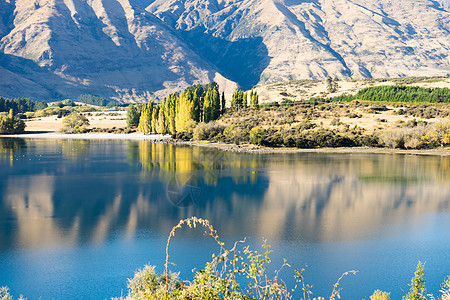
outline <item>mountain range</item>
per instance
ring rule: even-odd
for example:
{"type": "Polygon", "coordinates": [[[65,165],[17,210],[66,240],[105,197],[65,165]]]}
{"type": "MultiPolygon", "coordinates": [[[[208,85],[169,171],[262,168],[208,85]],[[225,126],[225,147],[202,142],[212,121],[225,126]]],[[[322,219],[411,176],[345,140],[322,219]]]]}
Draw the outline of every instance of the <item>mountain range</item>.
{"type": "Polygon", "coordinates": [[[238,87],[245,89],[258,85],[296,79],[333,77],[352,78],[415,76],[450,76],[450,0],[412,0],[254,0],[0,0],[0,96],[7,97],[23,96],[41,100],[75,99],[81,94],[90,94],[126,102],[141,102],[151,100],[160,100],[169,92],[180,91],[189,85],[216,81],[225,92],[230,93],[238,87]]]}

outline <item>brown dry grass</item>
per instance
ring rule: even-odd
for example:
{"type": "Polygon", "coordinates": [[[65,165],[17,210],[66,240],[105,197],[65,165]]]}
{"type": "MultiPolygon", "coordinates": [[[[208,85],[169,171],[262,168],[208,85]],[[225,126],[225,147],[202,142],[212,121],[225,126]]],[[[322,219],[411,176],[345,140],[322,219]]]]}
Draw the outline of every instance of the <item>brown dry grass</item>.
{"type": "MultiPolygon", "coordinates": [[[[118,111],[116,112],[94,112],[90,115],[84,114],[88,119],[90,124],[89,128],[114,128],[112,127],[121,128],[127,126],[126,121],[126,111],[118,111]]],[[[57,132],[62,125],[63,118],[58,118],[54,116],[31,119],[26,121],[26,131],[44,131],[57,132]]]]}

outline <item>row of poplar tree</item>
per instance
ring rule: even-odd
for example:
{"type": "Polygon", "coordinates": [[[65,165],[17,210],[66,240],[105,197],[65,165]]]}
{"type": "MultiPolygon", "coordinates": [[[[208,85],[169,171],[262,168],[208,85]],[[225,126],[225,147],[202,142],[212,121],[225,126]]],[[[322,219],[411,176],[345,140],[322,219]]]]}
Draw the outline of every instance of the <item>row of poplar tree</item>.
{"type": "MultiPolygon", "coordinates": [[[[127,122],[129,126],[136,127],[143,133],[159,133],[161,134],[186,132],[193,128],[199,122],[207,123],[217,119],[226,111],[226,101],[224,92],[220,96],[218,83],[212,82],[204,86],[200,85],[195,85],[188,87],[183,93],[172,93],[166,96],[161,104],[156,104],[152,101],[147,104],[137,105],[129,105],[127,112],[127,122]]],[[[237,110],[248,107],[258,108],[258,94],[252,90],[249,94],[240,90],[236,90],[233,94],[231,102],[231,110],[237,110]],[[248,105],[248,98],[250,98],[250,105],[248,105]]]]}

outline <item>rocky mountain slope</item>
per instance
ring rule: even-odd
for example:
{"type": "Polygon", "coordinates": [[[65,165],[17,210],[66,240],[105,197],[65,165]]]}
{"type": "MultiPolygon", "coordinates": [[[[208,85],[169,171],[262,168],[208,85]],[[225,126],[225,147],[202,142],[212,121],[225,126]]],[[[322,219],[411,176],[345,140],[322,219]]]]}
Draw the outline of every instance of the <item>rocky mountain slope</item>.
{"type": "Polygon", "coordinates": [[[237,86],[219,74],[214,66],[208,63],[196,54],[156,17],[126,0],[1,0],[0,5],[0,51],[0,96],[26,96],[45,100],[75,98],[84,93],[113,98],[123,101],[147,101],[181,89],[195,83],[205,83],[215,80],[223,87],[232,90],[237,86]]]}
{"type": "Polygon", "coordinates": [[[415,76],[445,76],[450,73],[450,17],[449,0],[252,0],[0,0],[0,96],[11,97],[24,96],[45,100],[73,98],[86,93],[130,102],[161,98],[169,92],[178,91],[191,84],[216,81],[229,93],[239,86],[246,89],[255,85],[307,78],[322,78],[332,76],[357,78],[415,76]]]}
{"type": "Polygon", "coordinates": [[[444,75],[450,73],[450,10],[445,9],[437,2],[426,0],[401,0],[397,1],[383,0],[157,0],[146,9],[162,19],[166,24],[176,29],[196,48],[225,74],[243,86],[250,87],[256,84],[277,82],[287,80],[307,78],[322,78],[329,75],[333,76],[359,78],[366,77],[382,77],[444,75]]]}

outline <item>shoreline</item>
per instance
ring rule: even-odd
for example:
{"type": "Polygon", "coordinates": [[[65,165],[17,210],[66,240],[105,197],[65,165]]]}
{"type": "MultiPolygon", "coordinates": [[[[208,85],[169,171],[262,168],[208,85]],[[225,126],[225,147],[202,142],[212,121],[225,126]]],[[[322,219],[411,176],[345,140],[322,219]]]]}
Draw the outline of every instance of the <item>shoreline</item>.
{"type": "Polygon", "coordinates": [[[171,136],[169,135],[156,134],[146,135],[142,133],[125,133],[121,134],[111,133],[87,133],[67,134],[55,132],[26,132],[22,134],[4,135],[0,135],[0,138],[12,138],[35,139],[71,139],[94,140],[142,140],[161,141],[172,140],[171,136]]]}
{"type": "Polygon", "coordinates": [[[93,140],[132,140],[136,141],[143,140],[147,140],[156,143],[161,143],[178,145],[183,146],[193,146],[215,148],[223,151],[240,152],[268,154],[297,153],[331,153],[354,154],[392,154],[415,155],[423,155],[450,156],[450,148],[424,149],[420,150],[406,149],[395,149],[381,148],[359,147],[335,148],[315,148],[311,149],[291,148],[273,148],[249,144],[239,145],[201,141],[187,141],[175,140],[169,135],[156,134],[146,135],[142,133],[125,133],[121,134],[109,133],[95,133],[67,134],[52,132],[27,132],[29,133],[10,135],[0,135],[0,138],[42,139],[70,139],[93,140]]]}

